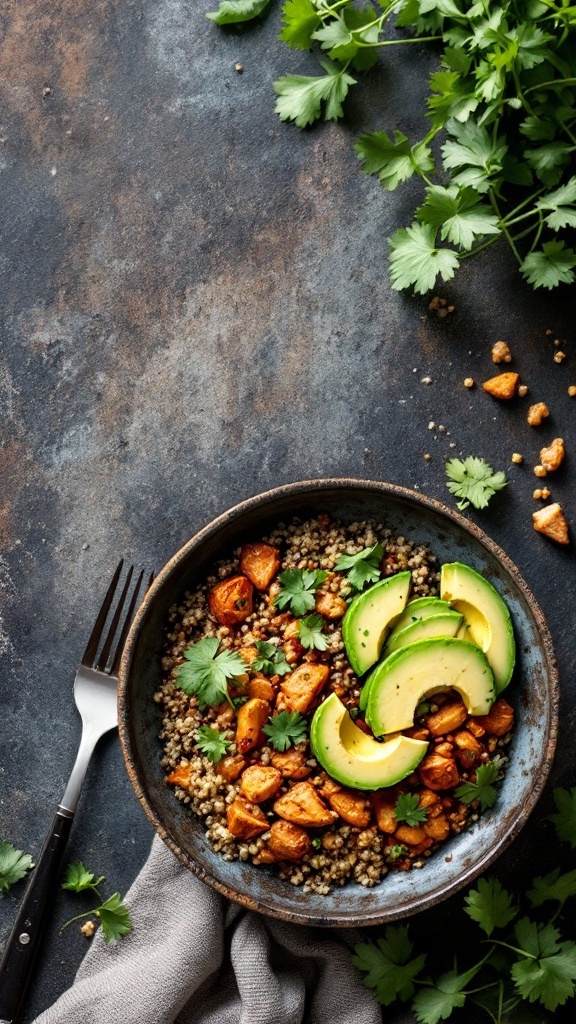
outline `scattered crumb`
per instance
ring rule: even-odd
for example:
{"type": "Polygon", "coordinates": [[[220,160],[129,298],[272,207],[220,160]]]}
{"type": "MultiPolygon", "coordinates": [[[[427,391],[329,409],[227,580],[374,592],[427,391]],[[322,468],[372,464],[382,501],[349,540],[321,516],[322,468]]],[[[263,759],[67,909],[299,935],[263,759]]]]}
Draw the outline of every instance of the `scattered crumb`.
{"type": "Polygon", "coordinates": [[[527,421],[530,426],[538,426],[542,424],[543,419],[549,416],[549,410],[545,403],[540,402],[532,405],[529,408],[527,416],[527,421]]]}
{"type": "Polygon", "coordinates": [[[559,364],[563,362],[566,357],[566,355],[564,352],[559,350],[554,355],[554,362],[559,364]]]}
{"type": "Polygon", "coordinates": [[[510,349],[508,345],[505,341],[499,340],[493,346],[491,352],[492,361],[496,364],[503,363],[501,362],[509,363],[512,361],[512,357],[510,349]]]}
{"type": "Polygon", "coordinates": [[[514,453],[512,454],[511,459],[512,463],[517,464],[522,464],[523,462],[523,456],[519,453],[514,453]]]}
{"type": "Polygon", "coordinates": [[[570,385],[567,390],[568,390],[568,394],[571,398],[576,396],[576,385],[570,385]]]}
{"type": "Polygon", "coordinates": [[[561,438],[555,438],[548,447],[544,447],[540,452],[540,461],[546,472],[552,472],[559,468],[564,459],[565,453],[564,440],[561,438]]]}
{"type": "Polygon", "coordinates": [[[424,460],[428,461],[431,459],[431,455],[428,453],[427,453],[423,455],[424,460]]]}
{"type": "Polygon", "coordinates": [[[561,506],[559,503],[554,503],[538,510],[532,514],[534,529],[558,543],[565,544],[569,544],[569,536],[568,525],[561,506]]]}
{"type": "Polygon", "coordinates": [[[431,311],[436,312],[437,317],[444,318],[449,314],[454,312],[454,305],[448,304],[447,300],[438,296],[434,296],[427,306],[431,311]]]}
{"type": "Polygon", "coordinates": [[[533,498],[538,499],[546,499],[550,497],[550,491],[548,487],[538,488],[533,491],[533,498]]]}
{"type": "Polygon", "coordinates": [[[551,336],[553,332],[552,331],[551,329],[546,329],[545,333],[547,336],[551,336]]]}
{"type": "Polygon", "coordinates": [[[446,432],[446,428],[443,424],[439,424],[438,428],[439,432],[446,432]]]}
{"type": "Polygon", "coordinates": [[[470,388],[474,387],[474,379],[470,377],[466,377],[464,381],[464,385],[466,388],[470,388]]]}
{"type": "Polygon", "coordinates": [[[423,383],[428,385],[432,383],[432,378],[428,376],[426,376],[421,379],[421,383],[423,383]]]}
{"type": "Polygon", "coordinates": [[[501,400],[509,400],[515,396],[518,389],[519,381],[519,374],[512,372],[508,372],[497,375],[482,384],[483,389],[494,398],[501,400]]]}
{"type": "Polygon", "coordinates": [[[43,87],[43,96],[47,97],[51,95],[52,91],[51,87],[47,85],[43,87]]]}
{"type": "Polygon", "coordinates": [[[520,385],[518,388],[518,396],[523,397],[528,393],[528,389],[529,390],[527,385],[520,385]]]}
{"type": "Polygon", "coordinates": [[[541,465],[539,464],[534,467],[534,473],[537,477],[541,478],[546,477],[547,473],[546,469],[541,465]]]}
{"type": "Polygon", "coordinates": [[[80,932],[87,938],[91,938],[94,934],[96,926],[92,920],[87,920],[84,924],[80,926],[80,932]]]}
{"type": "Polygon", "coordinates": [[[433,430],[434,429],[436,425],[434,421],[430,421],[428,424],[428,428],[429,430],[433,430]]]}
{"type": "Polygon", "coordinates": [[[242,63],[238,62],[235,65],[235,71],[238,73],[242,73],[244,69],[244,67],[242,63]]]}

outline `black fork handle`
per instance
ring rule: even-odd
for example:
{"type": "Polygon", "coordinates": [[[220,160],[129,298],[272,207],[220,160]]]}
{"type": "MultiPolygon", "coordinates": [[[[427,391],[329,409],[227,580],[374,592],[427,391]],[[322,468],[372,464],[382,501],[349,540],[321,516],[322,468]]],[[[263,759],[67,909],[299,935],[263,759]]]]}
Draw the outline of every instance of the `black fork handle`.
{"type": "Polygon", "coordinates": [[[41,943],[46,923],[56,895],[57,885],[74,815],[69,812],[58,808],[38,859],[28,882],[20,908],[0,962],[0,1024],[13,1024],[21,1013],[41,943]]]}

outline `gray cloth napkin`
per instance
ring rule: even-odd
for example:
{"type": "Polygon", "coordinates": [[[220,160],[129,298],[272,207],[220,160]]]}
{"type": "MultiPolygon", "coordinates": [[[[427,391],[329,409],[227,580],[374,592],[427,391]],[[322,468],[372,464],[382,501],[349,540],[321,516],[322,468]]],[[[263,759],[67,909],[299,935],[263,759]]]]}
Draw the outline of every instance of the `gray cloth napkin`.
{"type": "Polygon", "coordinates": [[[380,1012],[352,964],[349,945],[359,937],[347,930],[312,929],[264,917],[229,903],[182,866],[160,839],[154,838],[149,858],[126,897],[134,925],[132,933],[113,945],[107,945],[98,931],[70,989],[36,1019],[35,1024],[244,1024],[381,1024],[380,1012]]]}

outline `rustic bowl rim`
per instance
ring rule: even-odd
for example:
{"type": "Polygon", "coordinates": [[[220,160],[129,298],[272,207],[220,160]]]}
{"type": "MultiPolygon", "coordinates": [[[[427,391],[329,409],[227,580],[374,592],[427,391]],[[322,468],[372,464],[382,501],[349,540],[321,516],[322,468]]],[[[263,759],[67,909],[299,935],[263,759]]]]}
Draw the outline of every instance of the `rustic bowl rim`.
{"type": "Polygon", "coordinates": [[[196,532],[166,563],[156,576],[137,611],[124,648],[119,673],[118,703],[119,733],[125,765],[136,795],[157,834],[188,869],[219,893],[249,909],[295,923],[328,927],[353,927],[364,924],[377,925],[407,917],[439,904],[479,876],[493,863],[519,834],[543,792],[552,767],[558,732],[559,686],[557,663],[547,622],[531,590],[516,565],[499,545],[473,522],[434,498],[393,483],[349,477],[298,479],[253,495],[228,508],[196,532]],[[530,607],[546,659],[547,674],[548,712],[539,772],[526,799],[507,823],[508,829],[490,851],[467,867],[451,882],[415,899],[413,906],[396,915],[385,908],[372,916],[322,917],[304,912],[299,908],[294,911],[272,906],[270,900],[263,902],[235,890],[215,877],[198,863],[191,852],[185,850],[173,838],[148,799],[132,747],[130,732],[130,711],[127,693],[133,654],[148,610],[165,584],[183,560],[210,537],[235,520],[241,520],[250,511],[280,499],[302,494],[303,499],[312,492],[364,490],[401,500],[445,518],[468,534],[498,561],[530,607]]]}

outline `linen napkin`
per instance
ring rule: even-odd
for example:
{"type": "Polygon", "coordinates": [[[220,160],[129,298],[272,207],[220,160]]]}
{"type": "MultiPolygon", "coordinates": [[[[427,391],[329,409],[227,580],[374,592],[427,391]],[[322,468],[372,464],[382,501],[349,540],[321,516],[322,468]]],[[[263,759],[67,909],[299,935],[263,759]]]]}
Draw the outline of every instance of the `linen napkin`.
{"type": "Polygon", "coordinates": [[[352,963],[350,947],[359,937],[349,930],[315,929],[267,918],[228,902],[184,867],[159,838],[155,837],[147,862],[125,897],[133,920],[133,931],[114,945],[107,945],[98,931],[70,989],[35,1020],[34,1024],[381,1024],[380,1012],[352,963]]]}

